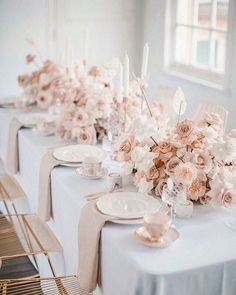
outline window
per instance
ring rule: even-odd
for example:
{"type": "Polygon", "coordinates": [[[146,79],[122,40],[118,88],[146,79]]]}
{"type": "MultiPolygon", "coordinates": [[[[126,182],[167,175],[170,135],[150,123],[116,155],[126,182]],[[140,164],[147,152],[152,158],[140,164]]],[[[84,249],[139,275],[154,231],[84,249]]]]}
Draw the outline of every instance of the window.
{"type": "Polygon", "coordinates": [[[228,39],[229,15],[229,4],[230,0],[178,0],[174,1],[170,1],[170,7],[171,13],[169,17],[171,21],[169,39],[167,44],[169,53],[167,64],[168,68],[176,73],[184,74],[189,77],[193,77],[218,84],[223,84],[225,79],[226,69],[226,62],[228,39]]]}

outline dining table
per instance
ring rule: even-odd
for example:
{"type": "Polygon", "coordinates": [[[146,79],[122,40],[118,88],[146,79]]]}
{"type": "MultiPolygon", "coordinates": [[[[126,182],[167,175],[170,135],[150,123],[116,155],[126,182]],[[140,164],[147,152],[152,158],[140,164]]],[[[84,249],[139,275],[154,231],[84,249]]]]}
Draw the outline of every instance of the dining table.
{"type": "MultiPolygon", "coordinates": [[[[181,220],[178,229],[180,235],[179,239],[166,248],[153,248],[143,245],[135,239],[134,232],[141,224],[118,224],[108,221],[102,229],[100,252],[101,285],[96,289],[95,294],[112,295],[236,295],[236,233],[229,228],[226,224],[230,210],[210,205],[195,205],[192,218],[181,220]]],[[[59,166],[54,168],[51,174],[52,208],[53,215],[48,223],[63,247],[63,253],[52,253],[51,255],[57,274],[68,275],[77,273],[78,255],[78,227],[81,211],[87,201],[84,196],[99,192],[107,192],[106,178],[92,180],[82,178],[76,174],[75,168],[59,166]]],[[[18,133],[19,151],[19,172],[15,176],[21,185],[28,198],[16,200],[16,207],[19,213],[37,213],[40,162],[44,154],[50,149],[62,144],[61,140],[54,136],[43,136],[28,128],[21,128],[18,133]]],[[[9,132],[9,124],[14,117],[27,111],[13,109],[0,109],[0,154],[3,172],[6,164],[9,132]]],[[[52,275],[43,255],[38,257],[38,262],[41,276],[52,275]]],[[[123,176],[125,191],[136,191],[130,177],[123,176]]],[[[108,164],[109,169],[115,171],[120,168],[114,164],[108,164]]]]}

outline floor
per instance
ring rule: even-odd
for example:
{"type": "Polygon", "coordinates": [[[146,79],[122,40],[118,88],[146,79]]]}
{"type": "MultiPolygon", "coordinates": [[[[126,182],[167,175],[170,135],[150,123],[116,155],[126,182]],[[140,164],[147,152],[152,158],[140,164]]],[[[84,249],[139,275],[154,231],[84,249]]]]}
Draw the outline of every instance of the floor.
{"type": "MultiPolygon", "coordinates": [[[[2,261],[2,265],[0,269],[0,279],[10,279],[27,277],[32,276],[36,276],[38,273],[28,257],[26,256],[22,256],[24,257],[21,257],[5,260],[2,261]]],[[[11,232],[11,238],[6,232],[7,227],[8,229],[9,224],[8,220],[4,217],[1,221],[0,225],[0,255],[3,256],[5,251],[4,249],[9,249],[9,248],[13,242],[15,247],[19,248],[23,248],[22,247],[18,238],[15,232],[11,232]]]]}

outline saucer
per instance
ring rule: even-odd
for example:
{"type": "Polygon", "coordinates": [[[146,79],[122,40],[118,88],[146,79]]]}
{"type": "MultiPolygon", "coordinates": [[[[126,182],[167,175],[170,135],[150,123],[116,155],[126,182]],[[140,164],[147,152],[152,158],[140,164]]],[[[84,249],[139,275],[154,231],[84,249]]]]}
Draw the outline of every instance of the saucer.
{"type": "Polygon", "coordinates": [[[76,173],[80,176],[84,178],[93,180],[102,178],[106,176],[107,176],[108,170],[106,168],[102,168],[96,175],[91,175],[85,174],[82,167],[81,167],[77,169],[76,168],[76,173]]]}
{"type": "Polygon", "coordinates": [[[153,237],[149,234],[144,226],[143,226],[139,228],[134,232],[135,238],[143,244],[150,247],[158,247],[160,248],[169,246],[171,244],[178,239],[180,235],[178,231],[175,229],[171,227],[169,229],[163,237],[158,239],[153,237]]]}

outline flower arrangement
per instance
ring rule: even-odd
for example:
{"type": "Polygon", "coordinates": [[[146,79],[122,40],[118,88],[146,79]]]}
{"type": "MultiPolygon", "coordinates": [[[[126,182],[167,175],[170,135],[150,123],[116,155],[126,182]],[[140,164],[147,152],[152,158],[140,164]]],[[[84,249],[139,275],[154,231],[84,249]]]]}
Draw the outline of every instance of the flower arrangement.
{"type": "Polygon", "coordinates": [[[172,128],[169,127],[163,128],[161,133],[154,123],[147,119],[141,124],[147,128],[139,132],[140,127],[131,129],[130,132],[123,137],[117,153],[117,160],[123,162],[126,173],[134,173],[134,182],[141,192],[149,193],[152,192],[161,197],[164,184],[165,186],[169,177],[177,184],[181,184],[186,187],[188,199],[204,204],[211,202],[216,202],[225,206],[229,206],[236,197],[236,131],[232,130],[229,134],[223,135],[223,123],[219,115],[214,113],[206,113],[204,118],[195,122],[191,120],[185,120],[180,122],[172,128]]]}
{"type": "Polygon", "coordinates": [[[58,84],[58,80],[62,77],[66,75],[66,68],[61,67],[55,64],[52,60],[48,59],[44,61],[39,57],[37,58],[37,56],[29,53],[26,57],[26,62],[29,64],[33,64],[38,69],[28,74],[23,74],[18,76],[18,82],[19,86],[23,88],[23,96],[25,100],[32,103],[36,103],[40,108],[45,109],[49,107],[54,104],[56,99],[55,90],[58,84]],[[38,59],[41,63],[40,65],[35,59],[38,59]]]}
{"type": "Polygon", "coordinates": [[[98,138],[100,141],[105,134],[107,129],[108,119],[111,112],[111,108],[113,101],[114,93],[112,85],[108,80],[102,79],[100,68],[94,67],[89,70],[88,75],[81,75],[77,81],[71,80],[64,84],[61,88],[57,90],[60,94],[61,110],[58,122],[57,123],[57,128],[56,133],[60,138],[74,140],[79,143],[84,144],[95,144],[98,138]]]}

